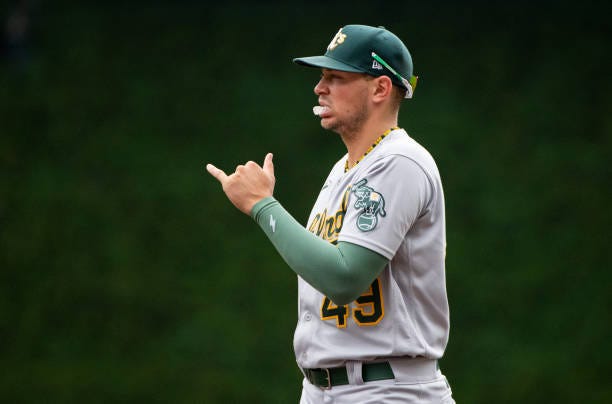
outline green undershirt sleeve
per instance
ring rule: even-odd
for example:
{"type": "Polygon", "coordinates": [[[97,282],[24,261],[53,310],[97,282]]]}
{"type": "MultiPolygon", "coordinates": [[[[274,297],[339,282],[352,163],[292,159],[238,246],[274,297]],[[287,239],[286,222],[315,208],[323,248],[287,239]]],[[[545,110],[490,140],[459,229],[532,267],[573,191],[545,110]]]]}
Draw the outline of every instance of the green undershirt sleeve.
{"type": "Polygon", "coordinates": [[[329,298],[337,305],[347,304],[354,300],[366,290],[382,270],[388,261],[386,258],[371,250],[358,245],[346,242],[338,242],[336,246],[318,237],[307,230],[288,213],[274,197],[268,197],[258,202],[251,211],[251,216],[259,225],[290,268],[312,286],[329,298]]]}

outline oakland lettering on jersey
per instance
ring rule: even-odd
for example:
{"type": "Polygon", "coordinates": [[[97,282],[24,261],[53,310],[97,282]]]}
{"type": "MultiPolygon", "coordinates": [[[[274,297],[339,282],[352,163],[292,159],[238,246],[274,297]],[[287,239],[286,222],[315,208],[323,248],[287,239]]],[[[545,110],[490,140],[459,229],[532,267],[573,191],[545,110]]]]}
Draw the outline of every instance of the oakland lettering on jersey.
{"type": "Polygon", "coordinates": [[[335,245],[338,241],[338,237],[343,225],[345,215],[347,210],[351,190],[350,186],[345,192],[342,199],[340,209],[331,215],[328,215],[327,208],[323,210],[323,212],[316,214],[311,223],[308,230],[327,241],[335,245]]]}

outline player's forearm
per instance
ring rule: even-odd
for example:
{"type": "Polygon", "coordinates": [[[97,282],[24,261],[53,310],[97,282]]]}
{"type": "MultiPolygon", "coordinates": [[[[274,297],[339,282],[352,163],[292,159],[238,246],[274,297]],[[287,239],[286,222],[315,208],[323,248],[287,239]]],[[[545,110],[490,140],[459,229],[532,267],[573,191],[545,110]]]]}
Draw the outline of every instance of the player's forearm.
{"type": "Polygon", "coordinates": [[[301,225],[273,198],[269,197],[257,203],[250,214],[258,223],[290,268],[316,289],[328,297],[337,305],[347,304],[364,292],[385,266],[387,259],[369,249],[353,244],[340,242],[337,246],[333,245],[309,232],[301,225]]]}

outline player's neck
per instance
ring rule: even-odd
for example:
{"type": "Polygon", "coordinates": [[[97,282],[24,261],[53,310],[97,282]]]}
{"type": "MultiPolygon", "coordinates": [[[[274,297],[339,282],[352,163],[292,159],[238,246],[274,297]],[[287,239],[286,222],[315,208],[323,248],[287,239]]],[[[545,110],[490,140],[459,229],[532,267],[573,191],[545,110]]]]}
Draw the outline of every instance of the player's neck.
{"type": "Polygon", "coordinates": [[[341,137],[347,148],[348,154],[348,160],[349,166],[354,165],[383,133],[389,129],[397,126],[397,119],[389,119],[389,120],[366,123],[358,132],[347,135],[341,137]]]}

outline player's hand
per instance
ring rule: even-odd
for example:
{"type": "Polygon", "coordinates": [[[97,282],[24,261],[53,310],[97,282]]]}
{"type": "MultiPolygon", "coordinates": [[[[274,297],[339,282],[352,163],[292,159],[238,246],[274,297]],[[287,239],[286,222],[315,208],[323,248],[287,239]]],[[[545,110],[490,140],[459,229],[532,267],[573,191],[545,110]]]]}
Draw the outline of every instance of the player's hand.
{"type": "Polygon", "coordinates": [[[206,165],[207,171],[221,183],[223,190],[231,202],[242,212],[249,215],[254,205],[262,199],[273,195],[275,181],[273,159],[272,153],[268,153],[264,160],[263,167],[252,161],[247,162],[246,164],[237,166],[235,172],[228,176],[224,171],[211,164],[206,165]]]}

